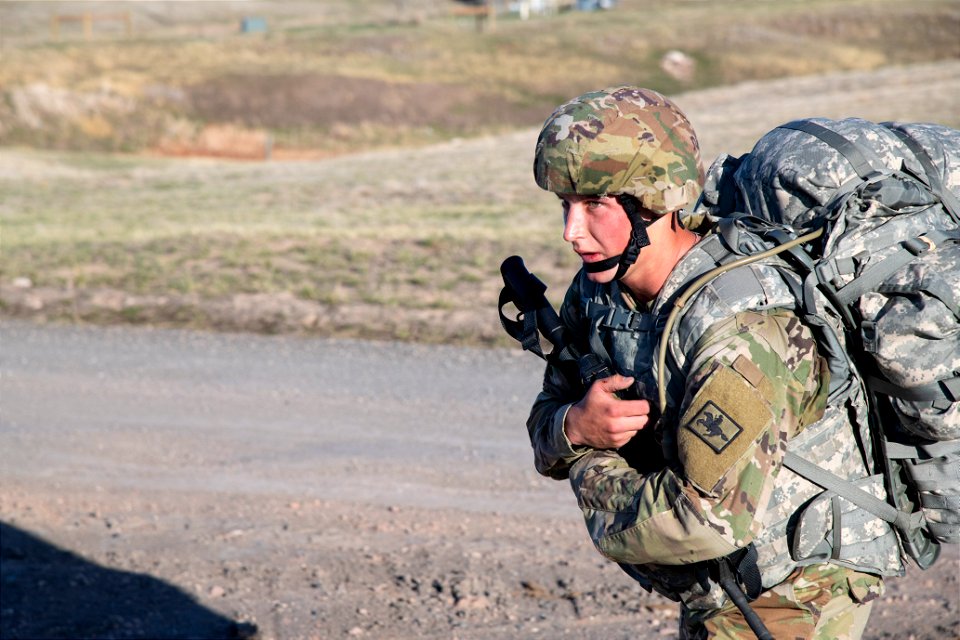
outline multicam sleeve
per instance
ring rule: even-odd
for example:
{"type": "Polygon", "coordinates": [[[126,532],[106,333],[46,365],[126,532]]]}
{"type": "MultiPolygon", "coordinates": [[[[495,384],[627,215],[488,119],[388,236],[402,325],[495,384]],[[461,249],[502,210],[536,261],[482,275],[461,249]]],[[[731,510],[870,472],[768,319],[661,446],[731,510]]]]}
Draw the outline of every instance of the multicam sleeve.
{"type": "MultiPolygon", "coordinates": [[[[571,444],[564,431],[564,419],[571,404],[580,400],[584,392],[579,384],[572,381],[555,365],[547,364],[542,390],[536,398],[527,421],[528,432],[534,452],[535,466],[539,473],[557,479],[567,479],[571,464],[591,449],[571,444]]],[[[575,279],[568,290],[560,312],[561,320],[571,333],[576,330],[578,313],[579,293],[578,279],[575,279]]]]}
{"type": "Polygon", "coordinates": [[[759,532],[788,439],[823,413],[828,375],[810,331],[789,312],[763,313],[744,312],[712,326],[698,343],[693,354],[679,419],[675,428],[679,465],[650,474],[637,473],[616,451],[594,451],[578,459],[569,474],[593,541],[602,554],[616,561],[634,564],[685,564],[722,556],[748,544],[759,532]]]}

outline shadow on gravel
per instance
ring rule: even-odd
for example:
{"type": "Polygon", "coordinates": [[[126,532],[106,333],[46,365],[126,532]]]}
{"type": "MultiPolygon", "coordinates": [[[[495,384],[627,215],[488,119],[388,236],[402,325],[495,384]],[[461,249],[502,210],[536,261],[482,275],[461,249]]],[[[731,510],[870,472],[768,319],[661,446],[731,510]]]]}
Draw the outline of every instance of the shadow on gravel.
{"type": "Polygon", "coordinates": [[[236,622],[206,608],[180,589],[148,575],[128,572],[102,567],[4,522],[0,522],[0,638],[256,638],[255,625],[236,622]]]}

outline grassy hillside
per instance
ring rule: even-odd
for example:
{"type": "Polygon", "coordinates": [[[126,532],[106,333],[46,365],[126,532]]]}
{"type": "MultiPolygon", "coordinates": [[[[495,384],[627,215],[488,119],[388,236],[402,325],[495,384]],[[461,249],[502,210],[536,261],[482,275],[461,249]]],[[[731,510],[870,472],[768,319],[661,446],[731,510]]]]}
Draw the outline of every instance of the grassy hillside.
{"type": "Polygon", "coordinates": [[[479,34],[470,19],[451,15],[455,2],[367,0],[363,2],[1,3],[0,12],[5,37],[0,68],[0,143],[48,148],[255,157],[315,157],[379,147],[407,146],[507,130],[541,121],[559,101],[588,89],[618,83],[636,83],[671,93],[743,81],[847,69],[852,70],[960,57],[960,5],[954,0],[847,0],[720,0],[623,0],[615,11],[590,13],[571,11],[524,21],[505,13],[493,29],[479,34]],[[131,11],[134,32],[128,37],[117,22],[96,23],[92,39],[85,40],[77,23],[64,24],[56,41],[50,28],[50,16],[85,11],[98,15],[131,11]],[[660,66],[664,54],[679,49],[696,63],[688,79],[675,78],[660,66]],[[237,27],[243,15],[262,15],[269,25],[267,34],[240,34],[237,27]]]}

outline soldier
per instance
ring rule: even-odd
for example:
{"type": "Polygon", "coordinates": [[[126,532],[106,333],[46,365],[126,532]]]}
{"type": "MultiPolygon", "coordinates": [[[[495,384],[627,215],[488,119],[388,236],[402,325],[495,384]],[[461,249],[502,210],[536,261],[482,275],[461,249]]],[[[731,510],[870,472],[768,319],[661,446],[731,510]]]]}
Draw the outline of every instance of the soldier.
{"type": "Polygon", "coordinates": [[[868,483],[869,454],[861,440],[867,413],[861,382],[851,371],[831,372],[819,350],[814,330],[794,314],[795,298],[774,260],[734,269],[712,281],[686,304],[667,360],[667,408],[661,417],[657,411],[657,357],[664,321],[682,287],[729,255],[713,225],[690,214],[703,180],[697,139],[689,121],[673,102],[653,91],[632,87],[616,87],[583,95],[561,106],[546,120],[537,143],[534,169],[537,185],[558,195],[564,213],[564,236],[583,264],[566,294],[559,317],[579,348],[583,380],[575,380],[555,362],[547,365],[543,386],[527,424],[539,473],[558,479],[569,478],[596,548],[646,587],[680,602],[682,638],[741,638],[764,633],[747,623],[753,611],[775,638],[860,638],[885,576],[904,572],[895,535],[886,523],[870,517],[850,520],[851,508],[783,466],[784,452],[795,451],[846,479],[868,483]],[[753,598],[750,610],[731,601],[730,577],[753,598]],[[590,380],[589,363],[600,362],[614,375],[590,380]]]}

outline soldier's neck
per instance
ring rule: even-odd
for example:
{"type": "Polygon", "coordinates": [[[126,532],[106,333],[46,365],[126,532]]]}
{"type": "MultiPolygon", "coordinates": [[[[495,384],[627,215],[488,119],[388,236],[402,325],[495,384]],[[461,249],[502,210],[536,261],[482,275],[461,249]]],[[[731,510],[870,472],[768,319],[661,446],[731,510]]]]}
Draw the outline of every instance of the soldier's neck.
{"type": "Polygon", "coordinates": [[[636,307],[645,306],[655,300],[675,266],[682,258],[699,240],[699,235],[680,226],[674,233],[660,238],[655,242],[641,250],[637,262],[621,281],[621,287],[629,296],[636,307]]]}

